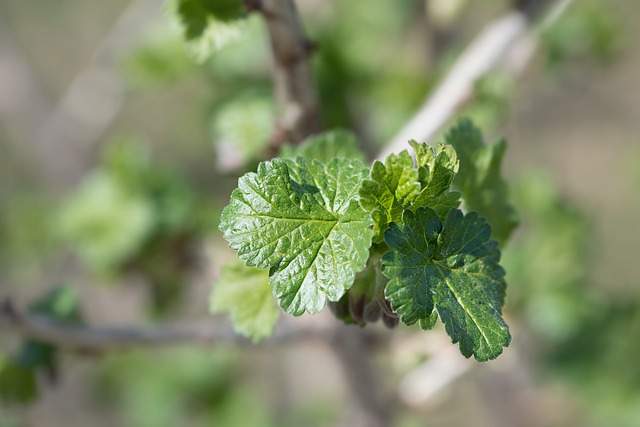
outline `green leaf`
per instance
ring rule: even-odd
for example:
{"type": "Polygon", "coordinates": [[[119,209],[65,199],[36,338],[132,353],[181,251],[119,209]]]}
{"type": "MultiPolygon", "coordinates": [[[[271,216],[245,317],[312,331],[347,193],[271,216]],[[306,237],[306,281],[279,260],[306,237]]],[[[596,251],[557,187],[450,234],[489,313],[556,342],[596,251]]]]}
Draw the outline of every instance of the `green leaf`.
{"type": "Polygon", "coordinates": [[[224,170],[236,169],[244,166],[249,162],[262,154],[268,146],[274,120],[273,100],[268,96],[261,94],[250,94],[237,97],[219,107],[216,111],[212,126],[215,140],[219,166],[224,170]]]}
{"type": "Polygon", "coordinates": [[[227,22],[239,19],[245,17],[245,12],[243,4],[241,0],[177,0],[176,6],[178,15],[185,29],[185,36],[188,40],[192,40],[202,36],[206,29],[210,19],[215,19],[222,22],[227,22]]]}
{"type": "Polygon", "coordinates": [[[268,283],[269,277],[268,271],[245,266],[239,259],[224,266],[220,275],[213,288],[210,299],[211,313],[229,312],[235,331],[249,337],[255,342],[272,335],[279,312],[278,308],[272,296],[272,290],[268,283]]]}
{"type": "Polygon", "coordinates": [[[169,0],[166,9],[168,17],[173,20],[184,36],[188,50],[197,62],[204,62],[213,52],[217,51],[231,42],[240,39],[245,29],[246,13],[242,0],[169,0]]]}
{"type": "Polygon", "coordinates": [[[450,209],[460,206],[460,193],[456,191],[450,191],[451,184],[459,169],[459,162],[454,148],[450,145],[439,144],[435,150],[424,143],[419,144],[415,141],[409,141],[415,152],[421,188],[420,193],[416,196],[412,210],[421,207],[429,207],[435,210],[441,219],[445,218],[450,209]]]}
{"type": "Polygon", "coordinates": [[[399,221],[403,212],[420,192],[420,184],[418,180],[418,171],[413,166],[413,159],[406,150],[398,154],[390,154],[385,160],[385,164],[375,161],[371,169],[370,178],[364,181],[360,193],[360,202],[363,208],[371,211],[375,222],[374,229],[374,242],[381,242],[385,231],[390,223],[399,221]]]}
{"type": "Polygon", "coordinates": [[[504,270],[498,264],[500,256],[496,241],[490,239],[491,228],[484,219],[473,212],[463,216],[460,210],[452,208],[443,224],[434,210],[420,207],[416,212],[404,211],[401,224],[393,223],[385,235],[385,240],[391,250],[383,256],[383,272],[390,280],[385,290],[385,296],[402,321],[409,326],[418,322],[423,329],[429,329],[434,325],[437,313],[445,325],[446,330],[454,343],[458,342],[462,354],[466,357],[474,355],[477,360],[484,361],[496,358],[510,342],[511,337],[508,328],[501,315],[505,292],[504,270]]]}
{"type": "Polygon", "coordinates": [[[282,308],[290,314],[301,315],[305,310],[313,314],[323,308],[326,299],[336,302],[353,283],[355,273],[363,269],[369,255],[372,233],[370,215],[359,206],[357,198],[358,190],[368,170],[361,161],[336,159],[325,165],[318,161],[300,157],[294,160],[277,159],[259,164],[257,173],[249,173],[240,178],[238,187],[232,194],[230,204],[223,210],[220,227],[231,247],[247,265],[259,268],[270,268],[270,282],[282,308]]]}
{"type": "Polygon", "coordinates": [[[501,140],[491,145],[485,145],[481,132],[468,120],[463,120],[446,135],[446,142],[454,147],[460,160],[460,170],[453,182],[454,187],[462,192],[465,209],[474,210],[487,219],[493,228],[493,235],[501,244],[505,241],[518,223],[517,213],[509,199],[507,186],[501,176],[500,168],[506,145],[506,140],[501,140]]]}
{"type": "Polygon", "coordinates": [[[309,137],[299,146],[284,145],[281,150],[280,156],[286,158],[305,157],[318,160],[326,164],[330,162],[333,158],[344,158],[365,161],[364,155],[357,145],[357,141],[355,135],[351,132],[339,129],[329,131],[309,137]]]}

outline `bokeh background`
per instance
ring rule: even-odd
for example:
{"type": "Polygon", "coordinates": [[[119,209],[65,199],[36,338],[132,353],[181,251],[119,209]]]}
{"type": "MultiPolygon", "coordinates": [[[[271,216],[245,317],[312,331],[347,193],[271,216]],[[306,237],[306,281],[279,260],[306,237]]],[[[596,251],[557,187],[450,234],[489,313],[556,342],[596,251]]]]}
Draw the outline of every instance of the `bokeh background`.
{"type": "MultiPolygon", "coordinates": [[[[225,315],[210,316],[207,298],[221,265],[232,258],[217,229],[218,217],[239,177],[264,157],[276,113],[271,93],[270,53],[263,23],[254,15],[239,27],[218,28],[215,37],[185,44],[175,17],[160,0],[93,2],[74,0],[0,0],[0,295],[21,308],[104,326],[198,323],[229,326],[225,315]]],[[[394,426],[639,426],[640,417],[640,280],[636,271],[640,244],[640,48],[640,3],[633,0],[579,0],[540,36],[539,50],[521,77],[493,72],[477,83],[475,95],[459,113],[474,119],[490,141],[503,136],[509,141],[503,169],[522,222],[502,252],[509,287],[505,313],[515,339],[499,359],[485,364],[463,360],[441,330],[422,332],[408,328],[387,332],[380,326],[369,326],[384,337],[384,345],[373,347],[366,355],[376,368],[381,392],[394,406],[394,426]]],[[[357,412],[344,371],[329,342],[316,341],[253,347],[227,345],[81,354],[24,346],[20,336],[0,328],[0,390],[0,426],[329,426],[358,425],[357,412]],[[9,376],[7,367],[25,351],[45,367],[33,375],[9,376]]],[[[307,33],[319,45],[313,59],[325,126],[355,129],[363,150],[371,156],[402,127],[467,44],[487,24],[512,6],[511,1],[475,1],[299,0],[307,33]]],[[[280,319],[278,327],[336,322],[327,313],[299,319],[280,319]]]]}

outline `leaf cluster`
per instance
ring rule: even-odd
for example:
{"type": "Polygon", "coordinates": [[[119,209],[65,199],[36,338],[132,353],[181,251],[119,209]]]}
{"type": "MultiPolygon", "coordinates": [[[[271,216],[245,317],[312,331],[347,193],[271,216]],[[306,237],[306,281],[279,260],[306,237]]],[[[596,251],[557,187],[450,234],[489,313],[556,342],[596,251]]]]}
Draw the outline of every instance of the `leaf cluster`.
{"type": "Polygon", "coordinates": [[[407,151],[389,155],[384,162],[375,161],[369,168],[363,162],[354,137],[341,130],[315,136],[297,148],[285,148],[282,157],[260,163],[257,170],[241,177],[228,205],[222,212],[220,227],[231,247],[245,264],[225,269],[212,297],[213,308],[230,310],[232,317],[240,318],[239,329],[255,339],[264,336],[266,328],[250,331],[245,328],[254,309],[256,318],[262,317],[270,296],[264,291],[267,275],[259,276],[255,269],[268,271],[268,283],[280,307],[289,314],[316,313],[329,302],[337,316],[347,322],[361,324],[381,318],[391,327],[400,321],[408,325],[419,324],[422,329],[431,329],[440,316],[448,333],[464,355],[484,361],[497,357],[510,342],[509,330],[501,314],[506,288],[497,241],[491,239],[494,222],[502,240],[514,226],[513,214],[499,170],[505,143],[485,146],[479,131],[469,121],[463,121],[451,131],[446,143],[433,148],[424,143],[410,142],[416,159],[407,151]],[[458,208],[462,202],[469,212],[464,213],[458,208]]]}

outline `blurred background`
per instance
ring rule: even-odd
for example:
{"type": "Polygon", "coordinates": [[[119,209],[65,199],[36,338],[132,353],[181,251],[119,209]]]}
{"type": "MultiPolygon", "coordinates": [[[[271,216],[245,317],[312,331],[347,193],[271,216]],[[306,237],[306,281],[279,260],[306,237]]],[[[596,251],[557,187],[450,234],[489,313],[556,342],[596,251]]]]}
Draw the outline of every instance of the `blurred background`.
{"type": "MultiPolygon", "coordinates": [[[[265,158],[276,112],[272,96],[269,41],[259,15],[231,24],[219,23],[200,37],[185,41],[173,7],[158,0],[91,2],[76,0],[0,0],[0,294],[22,309],[68,321],[107,326],[200,323],[229,327],[226,315],[211,316],[206,302],[221,265],[233,257],[216,226],[239,176],[265,158]]],[[[497,360],[484,364],[462,358],[441,329],[425,332],[405,327],[388,333],[381,325],[368,326],[383,338],[363,354],[376,368],[376,388],[393,409],[392,426],[639,426],[640,417],[640,280],[635,270],[640,244],[640,48],[640,3],[633,0],[579,0],[540,34],[537,53],[520,76],[495,71],[481,79],[459,115],[471,117],[491,142],[502,136],[509,141],[503,168],[521,224],[502,251],[509,286],[505,313],[514,341],[497,360]]],[[[6,328],[0,330],[0,426],[348,426],[361,422],[345,369],[331,343],[313,339],[284,345],[180,347],[80,354],[26,341],[6,328]]],[[[318,46],[312,60],[326,128],[343,127],[356,131],[362,149],[372,157],[409,119],[466,46],[482,28],[521,1],[368,0],[298,0],[306,32],[318,46]]],[[[299,325],[334,325],[331,315],[279,320],[277,328],[299,325]]]]}

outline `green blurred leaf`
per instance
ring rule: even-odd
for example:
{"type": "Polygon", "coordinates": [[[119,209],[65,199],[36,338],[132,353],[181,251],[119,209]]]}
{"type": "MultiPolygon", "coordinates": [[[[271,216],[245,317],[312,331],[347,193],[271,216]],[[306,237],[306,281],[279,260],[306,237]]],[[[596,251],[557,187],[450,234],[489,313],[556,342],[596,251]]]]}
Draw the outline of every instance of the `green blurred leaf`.
{"type": "Polygon", "coordinates": [[[239,333],[250,338],[255,342],[272,335],[279,312],[278,308],[273,298],[268,271],[245,266],[239,259],[225,265],[222,269],[220,276],[214,285],[210,298],[211,313],[229,312],[235,330],[239,333]]]}
{"type": "Polygon", "coordinates": [[[230,204],[223,210],[220,227],[231,246],[248,265],[260,268],[270,268],[270,282],[281,306],[290,314],[300,315],[305,311],[315,313],[323,307],[326,299],[336,302],[353,283],[355,273],[363,269],[369,254],[372,234],[370,217],[357,203],[357,193],[368,169],[358,160],[335,159],[325,165],[318,161],[300,157],[295,160],[276,159],[259,164],[257,173],[249,173],[240,178],[238,187],[232,194],[230,204]]]}
{"type": "Polygon", "coordinates": [[[329,131],[312,136],[308,138],[299,146],[284,145],[281,150],[280,156],[285,158],[306,157],[312,159],[318,160],[326,164],[330,162],[333,158],[343,158],[364,161],[364,155],[357,145],[357,141],[355,135],[350,131],[338,129],[329,131]]]}
{"type": "Polygon", "coordinates": [[[460,169],[453,182],[453,187],[461,192],[463,197],[463,207],[469,210],[475,210],[481,215],[487,218],[492,228],[492,234],[500,243],[504,243],[518,223],[517,213],[509,199],[507,186],[501,176],[500,167],[506,147],[506,141],[502,140],[492,145],[485,145],[481,132],[468,120],[462,120],[446,134],[446,142],[454,147],[460,160],[460,169]]]}
{"type": "Polygon", "coordinates": [[[167,5],[167,11],[170,17],[174,18],[182,29],[190,51],[198,62],[203,62],[214,52],[231,42],[240,38],[243,31],[244,18],[246,14],[242,0],[172,0],[167,5]]]}
{"type": "Polygon", "coordinates": [[[623,22],[615,13],[609,2],[601,0],[584,0],[575,4],[568,12],[563,14],[557,22],[542,34],[542,41],[546,48],[547,62],[553,67],[574,63],[579,59],[593,59],[605,63],[610,62],[618,52],[620,48],[623,30],[623,22]]]}
{"type": "Polygon", "coordinates": [[[60,211],[58,218],[59,232],[62,237],[74,245],[79,255],[92,267],[99,270],[108,270],[132,256],[141,246],[154,227],[154,211],[151,203],[125,188],[119,180],[107,171],[99,170],[90,175],[70,197],[60,211]]]}
{"type": "Polygon", "coordinates": [[[242,0],[176,0],[177,4],[177,12],[185,28],[185,37],[190,40],[201,37],[206,30],[209,20],[214,19],[223,22],[233,21],[245,17],[245,12],[242,0]]]}
{"type": "Polygon", "coordinates": [[[245,166],[249,161],[262,157],[269,144],[270,136],[273,126],[275,114],[272,98],[268,95],[255,94],[247,96],[239,96],[220,106],[216,111],[213,122],[213,130],[220,167],[226,170],[245,166]]]}
{"type": "Polygon", "coordinates": [[[430,329],[435,323],[438,314],[445,325],[446,330],[454,343],[458,342],[462,354],[466,357],[474,355],[477,360],[484,361],[496,358],[510,342],[511,338],[508,328],[501,315],[505,294],[504,270],[498,265],[500,253],[494,240],[490,240],[491,228],[484,219],[473,212],[463,216],[461,210],[451,209],[443,225],[436,212],[428,208],[420,208],[415,213],[405,210],[401,224],[393,223],[385,234],[385,239],[391,250],[382,257],[383,273],[390,279],[384,294],[399,317],[408,326],[419,322],[421,329],[430,329]]]}
{"type": "Polygon", "coordinates": [[[29,403],[37,397],[37,386],[34,369],[24,366],[13,360],[7,359],[5,360],[0,360],[0,401],[8,403],[17,403],[22,404],[29,403]]]}

